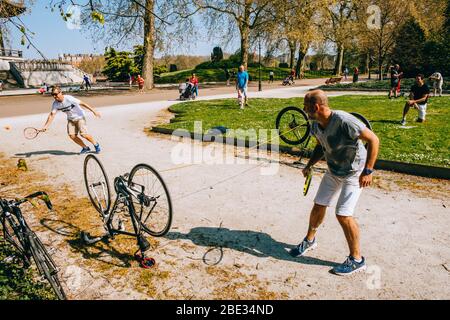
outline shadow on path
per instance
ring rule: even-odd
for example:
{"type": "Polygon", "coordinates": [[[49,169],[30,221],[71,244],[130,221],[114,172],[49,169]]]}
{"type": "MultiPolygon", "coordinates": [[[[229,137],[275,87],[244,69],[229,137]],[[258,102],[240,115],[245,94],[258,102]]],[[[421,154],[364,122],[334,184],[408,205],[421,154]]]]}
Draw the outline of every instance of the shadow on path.
{"type": "Polygon", "coordinates": [[[192,228],[188,234],[177,232],[169,232],[165,237],[170,240],[183,239],[189,240],[196,245],[206,247],[212,247],[227,248],[259,257],[271,257],[280,260],[295,262],[310,265],[317,265],[335,267],[338,263],[323,260],[311,257],[294,257],[290,256],[288,250],[294,248],[295,245],[286,244],[275,240],[269,235],[264,233],[246,230],[232,230],[225,228],[202,227],[192,228]]]}
{"type": "Polygon", "coordinates": [[[28,158],[32,156],[47,155],[67,156],[70,155],[77,155],[80,153],[74,152],[69,152],[58,150],[43,150],[41,151],[37,151],[22,153],[16,153],[15,156],[28,158]]]}

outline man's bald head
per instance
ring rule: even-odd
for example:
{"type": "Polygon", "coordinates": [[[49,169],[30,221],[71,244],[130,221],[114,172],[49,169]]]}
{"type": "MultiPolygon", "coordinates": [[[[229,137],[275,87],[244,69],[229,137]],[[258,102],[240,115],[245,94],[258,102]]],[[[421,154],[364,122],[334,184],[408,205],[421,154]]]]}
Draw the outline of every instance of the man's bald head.
{"type": "Polygon", "coordinates": [[[328,107],[328,98],[323,90],[313,90],[305,95],[305,102],[310,105],[314,105],[313,106],[317,104],[320,106],[324,106],[328,107]]]}

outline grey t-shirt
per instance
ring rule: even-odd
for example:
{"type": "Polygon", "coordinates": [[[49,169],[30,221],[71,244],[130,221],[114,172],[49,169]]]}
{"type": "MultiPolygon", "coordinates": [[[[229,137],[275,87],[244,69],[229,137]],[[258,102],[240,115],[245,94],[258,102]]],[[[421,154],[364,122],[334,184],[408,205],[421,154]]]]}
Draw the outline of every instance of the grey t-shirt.
{"type": "Polygon", "coordinates": [[[344,177],[355,173],[362,170],[365,166],[367,156],[367,152],[362,142],[358,138],[366,127],[362,122],[352,115],[343,111],[332,111],[331,119],[328,125],[324,130],[320,127],[318,122],[313,120],[311,134],[319,141],[323,148],[328,167],[332,174],[344,177]]]}

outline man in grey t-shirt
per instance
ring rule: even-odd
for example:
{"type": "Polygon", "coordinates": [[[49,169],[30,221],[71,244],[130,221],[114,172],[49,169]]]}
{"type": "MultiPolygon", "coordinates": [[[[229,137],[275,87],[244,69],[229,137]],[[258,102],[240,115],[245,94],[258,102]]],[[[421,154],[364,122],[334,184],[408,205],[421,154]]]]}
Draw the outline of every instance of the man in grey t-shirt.
{"type": "Polygon", "coordinates": [[[331,110],[328,105],[328,99],[325,93],[319,89],[306,94],[304,102],[304,109],[312,123],[312,134],[316,139],[318,143],[308,163],[303,171],[305,177],[310,174],[312,166],[324,156],[329,169],[323,178],[314,201],[314,206],[311,212],[309,227],[307,235],[301,243],[289,253],[294,256],[300,256],[313,249],[317,246],[315,235],[335,195],[340,193],[336,208],[336,215],[339,222],[342,227],[349,246],[350,253],[345,262],[331,270],[337,275],[349,275],[355,272],[366,270],[365,260],[360,251],[359,236],[359,228],[353,217],[354,209],[361,193],[363,187],[369,187],[372,181],[372,175],[379,148],[379,140],[377,136],[355,117],[346,112],[331,110]],[[364,148],[361,140],[368,142],[368,150],[364,148]]]}

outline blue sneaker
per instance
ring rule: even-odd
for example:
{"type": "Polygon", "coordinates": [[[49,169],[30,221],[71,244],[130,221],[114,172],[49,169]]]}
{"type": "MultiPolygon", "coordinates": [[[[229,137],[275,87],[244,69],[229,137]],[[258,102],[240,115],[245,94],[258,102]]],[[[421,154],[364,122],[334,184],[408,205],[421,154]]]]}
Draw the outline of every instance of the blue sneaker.
{"type": "Polygon", "coordinates": [[[317,243],[315,239],[314,238],[313,242],[310,242],[305,238],[298,246],[293,249],[290,250],[289,254],[294,257],[302,256],[308,252],[308,251],[312,250],[317,247],[317,243]]]}
{"type": "Polygon", "coordinates": [[[346,276],[359,272],[365,271],[367,268],[364,257],[362,257],[362,261],[358,263],[353,257],[349,256],[345,261],[344,263],[340,265],[335,267],[331,270],[334,274],[342,276],[346,276]]]}
{"type": "Polygon", "coordinates": [[[92,150],[88,147],[83,147],[81,151],[80,150],[80,154],[85,154],[91,151],[92,150]]]}
{"type": "Polygon", "coordinates": [[[95,148],[95,153],[98,153],[96,154],[100,153],[101,149],[99,144],[98,143],[94,146],[95,148]]]}

